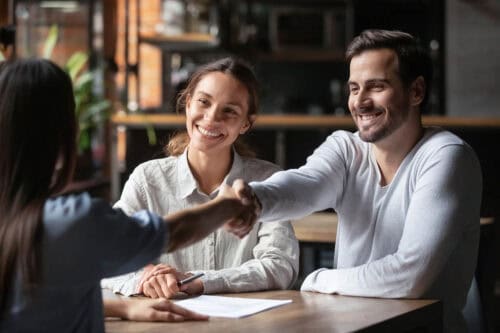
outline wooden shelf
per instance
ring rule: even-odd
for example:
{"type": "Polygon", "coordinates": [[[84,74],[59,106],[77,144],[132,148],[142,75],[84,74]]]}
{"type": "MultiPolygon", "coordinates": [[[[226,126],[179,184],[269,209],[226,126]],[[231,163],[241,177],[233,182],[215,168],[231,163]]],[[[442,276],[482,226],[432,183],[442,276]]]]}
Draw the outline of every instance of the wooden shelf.
{"type": "MultiPolygon", "coordinates": [[[[289,114],[273,115],[263,114],[258,116],[254,128],[294,129],[292,128],[302,129],[315,128],[313,129],[326,128],[354,128],[354,124],[352,118],[348,116],[331,116],[325,115],[321,116],[301,115],[287,115],[289,114]]],[[[111,120],[113,125],[123,125],[129,127],[142,127],[149,126],[169,128],[177,128],[185,125],[185,117],[180,115],[170,114],[140,114],[128,115],[114,115],[111,120]]],[[[500,127],[500,117],[458,117],[436,116],[423,116],[423,122],[425,126],[459,127],[468,128],[495,128],[500,127]]]]}
{"type": "Polygon", "coordinates": [[[146,43],[157,47],[163,50],[180,51],[188,51],[193,50],[213,48],[219,45],[219,39],[210,34],[188,33],[177,35],[167,35],[155,33],[141,33],[139,37],[139,43],[146,43]]]}
{"type": "Polygon", "coordinates": [[[257,58],[259,61],[272,62],[340,62],[345,63],[344,51],[340,50],[309,50],[301,49],[299,50],[284,50],[268,52],[262,52],[257,54],[257,58]]]}

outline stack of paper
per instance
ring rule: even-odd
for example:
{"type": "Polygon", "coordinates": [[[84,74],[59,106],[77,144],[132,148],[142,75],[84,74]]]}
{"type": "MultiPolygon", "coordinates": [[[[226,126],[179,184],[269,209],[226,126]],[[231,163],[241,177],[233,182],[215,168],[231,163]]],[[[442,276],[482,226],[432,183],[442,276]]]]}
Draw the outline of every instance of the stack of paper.
{"type": "Polygon", "coordinates": [[[204,295],[197,297],[179,301],[175,303],[194,312],[214,317],[218,317],[239,318],[247,316],[276,307],[291,303],[293,300],[275,300],[265,299],[243,298],[204,295]]]}

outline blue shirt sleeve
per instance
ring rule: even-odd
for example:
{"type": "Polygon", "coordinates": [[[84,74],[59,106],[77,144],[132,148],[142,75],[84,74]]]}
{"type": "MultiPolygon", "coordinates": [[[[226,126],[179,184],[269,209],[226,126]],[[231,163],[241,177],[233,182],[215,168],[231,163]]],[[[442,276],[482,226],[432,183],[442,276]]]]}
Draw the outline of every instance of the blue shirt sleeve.
{"type": "Polygon", "coordinates": [[[81,195],[60,197],[50,200],[46,203],[44,213],[44,259],[48,281],[76,283],[113,276],[136,270],[157,258],[161,253],[167,239],[164,221],[161,217],[151,212],[145,211],[136,212],[133,216],[128,216],[120,210],[111,208],[109,204],[102,200],[92,199],[86,194],[81,195]]]}

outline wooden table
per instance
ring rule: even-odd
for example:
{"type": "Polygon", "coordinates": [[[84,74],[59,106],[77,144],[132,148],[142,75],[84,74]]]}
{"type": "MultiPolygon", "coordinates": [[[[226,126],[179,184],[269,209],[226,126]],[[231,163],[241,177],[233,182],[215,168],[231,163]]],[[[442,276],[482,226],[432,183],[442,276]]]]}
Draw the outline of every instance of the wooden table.
{"type": "MultiPolygon", "coordinates": [[[[337,231],[338,217],[336,213],[318,212],[297,220],[293,220],[292,223],[297,239],[301,242],[316,243],[335,243],[337,231]]],[[[494,218],[490,217],[480,217],[480,225],[483,226],[494,224],[494,218]]]]}
{"type": "Polygon", "coordinates": [[[166,332],[170,333],[183,332],[212,332],[216,333],[239,332],[245,333],[272,332],[280,333],[303,332],[351,332],[355,331],[372,332],[410,332],[414,331],[423,332],[441,332],[442,326],[442,303],[434,300],[398,300],[352,297],[286,290],[236,294],[225,295],[227,296],[278,299],[292,299],[292,303],[247,317],[238,319],[218,318],[212,318],[207,322],[162,323],[140,322],[133,322],[111,319],[105,321],[106,333],[128,333],[139,332],[143,333],[166,332]]]}
{"type": "Polygon", "coordinates": [[[338,216],[334,213],[320,213],[315,213],[298,220],[291,221],[297,238],[301,242],[324,243],[335,243],[337,230],[338,216]]]}

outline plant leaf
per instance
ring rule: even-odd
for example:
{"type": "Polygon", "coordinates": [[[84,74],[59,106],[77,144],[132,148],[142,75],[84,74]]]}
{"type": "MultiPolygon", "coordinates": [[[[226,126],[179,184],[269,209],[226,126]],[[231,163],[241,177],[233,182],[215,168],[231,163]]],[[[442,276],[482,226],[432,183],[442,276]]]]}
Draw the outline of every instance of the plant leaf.
{"type": "Polygon", "coordinates": [[[79,73],[86,63],[88,59],[88,55],[83,52],[80,51],[76,52],[71,56],[67,62],[65,67],[70,76],[72,81],[74,82],[77,75],[79,73]]]}
{"type": "Polygon", "coordinates": [[[153,145],[152,146],[157,144],[157,139],[156,132],[154,128],[150,123],[146,124],[146,128],[148,140],[149,145],[153,145]]]}
{"type": "Polygon", "coordinates": [[[90,148],[91,143],[90,136],[88,130],[84,129],[80,129],[79,138],[79,150],[80,152],[85,151],[85,150],[90,148]]]}
{"type": "Polygon", "coordinates": [[[74,89],[77,90],[81,89],[84,86],[88,84],[92,84],[92,83],[94,76],[92,72],[88,72],[88,71],[83,73],[75,80],[74,85],[74,89]]]}
{"type": "Polygon", "coordinates": [[[50,27],[48,35],[43,45],[44,45],[43,52],[43,58],[48,59],[52,57],[53,50],[57,42],[58,36],[58,26],[54,24],[50,27]]]}

